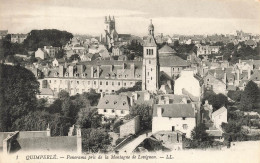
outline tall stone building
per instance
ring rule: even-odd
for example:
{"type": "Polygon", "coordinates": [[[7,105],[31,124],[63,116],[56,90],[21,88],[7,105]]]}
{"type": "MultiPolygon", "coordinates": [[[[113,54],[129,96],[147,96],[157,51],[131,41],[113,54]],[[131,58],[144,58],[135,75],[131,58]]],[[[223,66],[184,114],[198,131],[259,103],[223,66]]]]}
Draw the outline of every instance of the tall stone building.
{"type": "Polygon", "coordinates": [[[148,36],[146,42],[144,43],[143,50],[143,57],[142,76],[142,90],[147,90],[152,92],[156,92],[157,91],[159,86],[158,85],[159,66],[157,51],[157,45],[154,36],[154,27],[151,19],[151,23],[148,28],[148,36]]]}
{"type": "Polygon", "coordinates": [[[105,30],[104,28],[105,32],[105,35],[104,40],[103,40],[108,49],[111,49],[114,45],[115,42],[118,41],[118,34],[116,30],[115,23],[115,19],[113,15],[112,20],[110,16],[109,17],[105,17],[105,30]]]}

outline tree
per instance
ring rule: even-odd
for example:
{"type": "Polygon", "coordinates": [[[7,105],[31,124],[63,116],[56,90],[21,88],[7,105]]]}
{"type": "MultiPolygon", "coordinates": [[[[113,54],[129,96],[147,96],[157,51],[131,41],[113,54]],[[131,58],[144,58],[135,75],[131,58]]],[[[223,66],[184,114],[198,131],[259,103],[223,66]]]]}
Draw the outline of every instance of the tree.
{"type": "Polygon", "coordinates": [[[123,88],[123,87],[116,91],[116,94],[119,94],[123,92],[134,91],[132,92],[136,91],[140,91],[142,88],[142,82],[136,82],[134,86],[132,87],[127,88],[123,88]]]}
{"type": "Polygon", "coordinates": [[[259,89],[257,85],[257,84],[252,81],[249,81],[245,88],[245,89],[242,94],[241,96],[240,105],[241,106],[239,106],[241,110],[248,111],[252,110],[254,106],[259,95],[259,89]]]}
{"type": "Polygon", "coordinates": [[[152,129],[152,107],[144,104],[140,104],[142,105],[134,105],[134,106],[130,108],[130,114],[133,118],[134,117],[138,115],[140,116],[140,122],[141,130],[148,130],[152,129]]]}
{"type": "Polygon", "coordinates": [[[213,107],[213,111],[215,111],[222,107],[222,106],[226,106],[228,104],[228,100],[226,96],[220,93],[221,94],[216,94],[212,91],[206,91],[204,97],[202,101],[205,102],[203,101],[208,100],[209,104],[211,104],[213,107]]]}
{"type": "Polygon", "coordinates": [[[89,128],[87,129],[82,129],[82,150],[85,152],[91,152],[96,153],[100,151],[106,151],[111,143],[111,139],[108,133],[103,129],[97,129],[89,128]]]}
{"type": "Polygon", "coordinates": [[[191,136],[193,140],[198,140],[199,142],[211,140],[209,136],[206,132],[206,128],[207,129],[205,125],[205,124],[202,123],[200,124],[193,129],[191,133],[191,136]]]}
{"type": "Polygon", "coordinates": [[[240,102],[242,91],[236,90],[238,91],[228,91],[227,97],[228,95],[228,97],[236,102],[240,102]]]}
{"type": "Polygon", "coordinates": [[[39,84],[37,80],[32,72],[22,67],[18,66],[12,66],[0,64],[1,74],[1,79],[0,77],[1,82],[0,89],[2,94],[2,98],[4,102],[4,103],[1,104],[0,112],[5,115],[8,115],[5,120],[6,124],[2,124],[2,125],[7,127],[7,131],[10,131],[15,121],[22,117],[22,116],[27,114],[31,111],[35,110],[37,103],[36,95],[39,91],[39,84]]]}
{"type": "Polygon", "coordinates": [[[91,109],[89,104],[89,106],[84,108],[83,109],[82,107],[78,113],[77,124],[81,126],[81,128],[97,128],[101,126],[101,118],[102,116],[98,114],[98,113],[97,109],[91,109]]]}

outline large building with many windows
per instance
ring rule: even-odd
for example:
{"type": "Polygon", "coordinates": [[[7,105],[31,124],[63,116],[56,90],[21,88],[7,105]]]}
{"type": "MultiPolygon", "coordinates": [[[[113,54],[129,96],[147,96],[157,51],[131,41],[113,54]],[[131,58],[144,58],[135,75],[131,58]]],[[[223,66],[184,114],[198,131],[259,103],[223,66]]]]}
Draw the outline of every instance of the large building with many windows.
{"type": "Polygon", "coordinates": [[[158,46],[154,37],[154,27],[152,21],[148,28],[148,36],[143,47],[143,61],[130,61],[108,60],[97,60],[82,62],[75,64],[68,64],[66,63],[53,68],[42,69],[44,78],[43,79],[39,79],[41,88],[51,88],[56,94],[62,90],[68,91],[72,95],[79,94],[90,91],[92,89],[99,93],[105,92],[106,93],[112,93],[122,88],[126,88],[133,87],[138,82],[142,82],[142,90],[144,91],[155,92],[160,89],[159,80],[160,74],[167,74],[172,81],[179,74],[181,70],[186,68],[189,66],[187,62],[174,54],[174,50],[167,46],[165,46],[158,50],[158,46]]]}

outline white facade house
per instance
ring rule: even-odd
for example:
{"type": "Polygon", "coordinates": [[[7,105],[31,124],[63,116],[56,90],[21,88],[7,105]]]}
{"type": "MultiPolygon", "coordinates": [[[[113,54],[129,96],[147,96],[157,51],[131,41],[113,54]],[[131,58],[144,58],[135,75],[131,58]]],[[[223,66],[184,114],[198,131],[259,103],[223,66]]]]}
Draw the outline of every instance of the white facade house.
{"type": "Polygon", "coordinates": [[[196,125],[195,110],[192,105],[193,104],[165,104],[161,105],[155,105],[154,108],[153,112],[152,129],[152,133],[154,134],[160,131],[179,131],[185,134],[186,134],[187,139],[191,137],[191,132],[194,128],[196,125]]]}
{"type": "Polygon", "coordinates": [[[45,52],[40,48],[38,48],[38,49],[35,53],[35,58],[40,58],[44,60],[46,57],[47,59],[47,56],[45,52]]]}
{"type": "Polygon", "coordinates": [[[180,77],[175,81],[174,90],[174,94],[181,95],[183,95],[183,92],[184,90],[188,92],[192,95],[196,97],[200,97],[201,95],[201,89],[199,81],[194,77],[194,72],[190,70],[182,70],[181,73],[180,77]]]}
{"type": "Polygon", "coordinates": [[[104,115],[105,117],[112,118],[117,116],[119,117],[123,117],[129,114],[130,104],[127,96],[125,95],[104,95],[104,97],[103,98],[103,94],[101,94],[101,98],[97,106],[98,110],[98,114],[104,115]]]}
{"type": "Polygon", "coordinates": [[[212,120],[216,128],[221,129],[221,124],[223,123],[227,123],[227,110],[224,106],[214,112],[212,114],[212,120]]]}

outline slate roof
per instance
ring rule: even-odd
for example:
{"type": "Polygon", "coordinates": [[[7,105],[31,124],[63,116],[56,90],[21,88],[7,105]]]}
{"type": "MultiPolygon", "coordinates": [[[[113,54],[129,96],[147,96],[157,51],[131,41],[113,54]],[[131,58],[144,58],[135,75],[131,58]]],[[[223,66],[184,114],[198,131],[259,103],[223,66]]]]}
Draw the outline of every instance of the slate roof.
{"type": "Polygon", "coordinates": [[[212,113],[212,117],[214,117],[226,111],[227,110],[223,105],[221,108],[212,113]]]}
{"type": "Polygon", "coordinates": [[[77,152],[77,137],[75,136],[60,136],[58,137],[40,137],[22,138],[18,138],[17,141],[20,147],[21,147],[21,151],[62,151],[73,152],[77,152]]]}
{"type": "Polygon", "coordinates": [[[99,109],[107,109],[124,110],[129,110],[130,107],[128,97],[125,95],[106,95],[100,99],[98,104],[97,107],[99,109]]]}
{"type": "Polygon", "coordinates": [[[171,55],[173,56],[164,57],[160,57],[159,59],[159,63],[161,67],[169,67],[174,66],[172,67],[176,66],[174,67],[180,66],[180,67],[184,66],[185,67],[189,65],[188,62],[179,57],[175,55],[171,55]]]}
{"type": "Polygon", "coordinates": [[[49,88],[42,88],[40,91],[40,95],[54,95],[53,91],[49,88]]]}
{"type": "Polygon", "coordinates": [[[149,35],[145,41],[144,46],[149,47],[157,47],[157,44],[155,38],[151,35],[149,35]]]}
{"type": "Polygon", "coordinates": [[[154,105],[153,113],[153,117],[157,117],[157,108],[160,107],[162,108],[162,117],[179,118],[183,117],[190,118],[195,118],[195,111],[191,104],[162,104],[158,104],[154,105]]]}
{"type": "Polygon", "coordinates": [[[172,54],[176,54],[177,52],[169,46],[168,45],[164,45],[163,47],[158,50],[159,54],[159,57],[166,57],[171,55],[172,54]]]}

